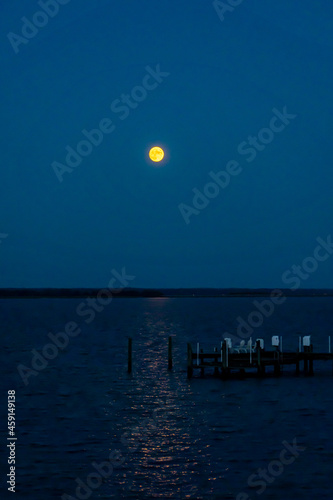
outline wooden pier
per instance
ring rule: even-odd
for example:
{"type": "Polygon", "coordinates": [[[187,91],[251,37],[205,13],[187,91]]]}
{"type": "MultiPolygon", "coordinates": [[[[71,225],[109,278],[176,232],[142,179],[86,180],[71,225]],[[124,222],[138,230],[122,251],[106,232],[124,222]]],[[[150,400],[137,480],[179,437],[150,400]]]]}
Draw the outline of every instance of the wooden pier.
{"type": "Polygon", "coordinates": [[[333,355],[331,352],[331,344],[329,336],[329,347],[327,353],[314,352],[313,346],[310,342],[310,336],[303,337],[303,351],[301,348],[301,340],[299,337],[299,343],[298,350],[294,352],[282,352],[282,337],[273,336],[272,341],[273,350],[268,350],[264,349],[264,339],[257,339],[253,346],[251,338],[246,348],[244,344],[232,348],[231,339],[222,340],[219,352],[216,346],[213,352],[203,352],[198,342],[196,347],[196,351],[193,351],[191,344],[187,343],[187,375],[189,379],[193,376],[194,370],[200,370],[201,376],[204,376],[205,370],[210,369],[215,376],[219,376],[225,379],[235,375],[242,378],[251,373],[261,377],[265,376],[267,367],[272,367],[271,373],[276,376],[280,375],[285,365],[295,365],[295,375],[300,375],[300,367],[303,367],[303,373],[310,376],[314,375],[314,361],[333,361],[333,355]]]}

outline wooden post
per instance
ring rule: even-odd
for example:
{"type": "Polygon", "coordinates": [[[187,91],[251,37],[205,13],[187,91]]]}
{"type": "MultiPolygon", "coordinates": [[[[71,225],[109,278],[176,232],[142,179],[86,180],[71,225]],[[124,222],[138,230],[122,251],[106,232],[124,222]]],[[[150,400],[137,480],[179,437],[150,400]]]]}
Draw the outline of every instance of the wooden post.
{"type": "Polygon", "coordinates": [[[189,380],[192,377],[193,373],[192,354],[192,350],[191,345],[189,342],[187,345],[187,376],[189,380]]]}
{"type": "Polygon", "coordinates": [[[226,340],[224,340],[222,344],[222,375],[223,379],[225,379],[227,378],[228,368],[228,346],[226,340]]]}
{"type": "MultiPolygon", "coordinates": [[[[329,336],[328,339],[329,343],[329,347],[328,351],[331,355],[331,336],[329,336]]],[[[332,359],[332,376],[333,374],[333,357],[332,359]]]]}
{"type": "Polygon", "coordinates": [[[257,371],[258,375],[262,375],[261,355],[261,351],[260,342],[258,339],[256,343],[257,351],[257,371]]]}
{"type": "MultiPolygon", "coordinates": [[[[214,376],[218,376],[218,369],[217,365],[218,361],[218,351],[217,347],[214,347],[214,352],[215,354],[214,361],[216,365],[214,368],[214,376]]],[[[225,344],[225,341],[224,342],[225,344]]]]}
{"type": "Polygon", "coordinates": [[[132,338],[128,338],[128,373],[131,373],[132,371],[132,338]]]}
{"type": "Polygon", "coordinates": [[[222,344],[222,368],[224,372],[227,367],[227,347],[225,339],[222,344]]]}
{"type": "Polygon", "coordinates": [[[307,358],[308,348],[309,350],[308,346],[304,346],[304,373],[307,374],[308,372],[308,356],[307,358]]]}
{"type": "Polygon", "coordinates": [[[309,364],[309,375],[312,376],[314,375],[313,364],[313,355],[312,357],[313,350],[313,346],[314,345],[310,344],[309,349],[309,357],[310,355],[309,364]]]}
{"type": "Polygon", "coordinates": [[[274,355],[275,358],[274,363],[274,374],[277,376],[281,375],[280,374],[280,358],[279,347],[276,347],[276,351],[274,355]]]}
{"type": "Polygon", "coordinates": [[[172,338],[173,337],[169,336],[168,343],[168,370],[171,370],[172,368],[172,338]]]}
{"type": "Polygon", "coordinates": [[[250,337],[250,365],[252,365],[252,337],[250,337]]]}
{"type": "Polygon", "coordinates": [[[300,356],[301,344],[299,340],[298,352],[297,350],[296,355],[296,370],[295,374],[298,375],[299,375],[300,371],[300,356]]]}
{"type": "MultiPolygon", "coordinates": [[[[204,377],[204,368],[202,365],[200,371],[201,369],[201,377],[204,377]]],[[[203,349],[200,349],[200,353],[203,354],[203,349]]],[[[202,361],[203,363],[203,360],[202,361]]]]}

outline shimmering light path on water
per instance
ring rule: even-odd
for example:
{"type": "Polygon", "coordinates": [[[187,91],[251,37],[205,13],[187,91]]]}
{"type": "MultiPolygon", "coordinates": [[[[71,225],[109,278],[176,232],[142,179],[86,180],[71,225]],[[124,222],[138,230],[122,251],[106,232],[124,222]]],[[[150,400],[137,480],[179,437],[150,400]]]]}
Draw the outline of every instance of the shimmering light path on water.
{"type": "MultiPolygon", "coordinates": [[[[242,492],[255,499],[261,487],[256,476],[259,468],[266,470],[273,460],[278,460],[285,442],[291,444],[294,439],[303,450],[276,478],[270,474],[261,498],[331,499],[333,494],[330,478],[333,456],[331,445],[333,434],[332,414],[333,402],[331,364],[316,365],[314,378],[295,377],[285,370],[283,377],[225,382],[211,378],[186,380],[186,343],[200,341],[207,347],[217,345],[224,331],[234,332],[239,314],[246,318],[253,308],[252,298],[201,299],[116,299],[89,324],[74,313],[79,301],[74,299],[1,300],[2,350],[5,354],[5,378],[1,377],[2,391],[14,388],[17,392],[18,464],[17,482],[18,498],[32,499],[59,498],[65,493],[76,499],[75,489],[81,481],[87,485],[87,475],[97,472],[94,465],[107,461],[113,451],[114,471],[91,493],[91,498],[176,499],[200,499],[235,498],[242,492]],[[17,363],[31,365],[31,349],[39,351],[49,342],[48,332],[58,333],[68,321],[76,321],[82,330],[38,375],[30,377],[26,387],[17,374],[17,363]],[[133,338],[133,374],[129,377],[126,372],[128,335],[133,338]],[[174,370],[167,371],[167,338],[173,336],[174,370]],[[250,477],[258,483],[251,488],[247,485],[250,477]]],[[[298,333],[311,334],[315,348],[327,350],[327,337],[331,332],[333,298],[289,298],[251,336],[269,339],[274,334],[283,335],[284,348],[294,350],[298,344],[298,333]]]]}

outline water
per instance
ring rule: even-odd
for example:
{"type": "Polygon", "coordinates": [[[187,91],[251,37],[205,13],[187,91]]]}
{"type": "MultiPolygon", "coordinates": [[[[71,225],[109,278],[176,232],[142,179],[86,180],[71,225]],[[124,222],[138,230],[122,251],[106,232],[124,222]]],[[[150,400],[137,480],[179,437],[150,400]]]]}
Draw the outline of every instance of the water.
{"type": "MultiPolygon", "coordinates": [[[[285,369],[282,377],[224,381],[211,377],[186,379],[186,343],[200,341],[205,349],[218,345],[224,332],[235,333],[238,315],[246,319],[253,308],[253,298],[115,299],[87,323],[88,316],[78,316],[76,309],[83,299],[0,300],[2,352],[4,356],[1,381],[4,404],[8,389],[16,389],[17,463],[17,498],[36,500],[62,498],[135,499],[253,499],[258,497],[270,499],[332,499],[331,473],[333,454],[331,443],[333,435],[332,413],[333,405],[331,362],[315,364],[315,377],[296,377],[285,369]],[[68,346],[49,361],[47,367],[27,377],[26,386],[17,371],[18,363],[31,367],[32,348],[40,352],[50,340],[46,334],[61,332],[69,321],[75,321],[82,331],[70,340],[68,346]],[[127,339],[133,337],[133,374],[127,375],[127,339]],[[173,338],[173,372],[167,371],[167,342],[170,334],[173,338]],[[114,468],[104,464],[105,479],[101,482],[94,466],[112,460],[114,468]],[[281,455],[287,444],[295,441],[301,450],[281,455]],[[265,480],[257,477],[259,468],[269,470],[265,480]],[[280,456],[286,456],[290,463],[281,465],[280,456]],[[86,485],[76,491],[80,480],[86,485]],[[252,475],[253,487],[247,484],[252,475]]],[[[263,337],[268,343],[272,335],[283,335],[283,349],[295,350],[298,344],[298,333],[311,334],[315,350],[327,350],[327,338],[332,332],[333,297],[320,298],[289,298],[252,333],[252,338],[263,337]]],[[[9,472],[5,452],[2,456],[5,473],[9,472]]],[[[2,434],[0,442],[4,442],[8,434],[2,434]]]]}

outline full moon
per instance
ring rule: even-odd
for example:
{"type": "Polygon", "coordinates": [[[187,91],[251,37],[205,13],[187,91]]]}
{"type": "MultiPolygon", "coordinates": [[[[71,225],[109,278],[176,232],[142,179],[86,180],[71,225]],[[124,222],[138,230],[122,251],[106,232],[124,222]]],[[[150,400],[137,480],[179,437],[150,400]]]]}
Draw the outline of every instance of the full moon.
{"type": "Polygon", "coordinates": [[[159,162],[163,159],[164,155],[164,152],[162,148],[156,146],[152,148],[151,148],[149,152],[149,156],[151,160],[155,162],[159,162]]]}

